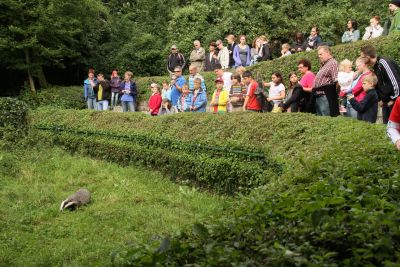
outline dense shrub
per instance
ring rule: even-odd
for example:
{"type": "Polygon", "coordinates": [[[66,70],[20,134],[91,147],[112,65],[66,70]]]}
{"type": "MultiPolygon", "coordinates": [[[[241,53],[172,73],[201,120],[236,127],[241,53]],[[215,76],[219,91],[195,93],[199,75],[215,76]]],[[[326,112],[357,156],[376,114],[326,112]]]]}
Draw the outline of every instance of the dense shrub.
{"type": "Polygon", "coordinates": [[[163,265],[181,266],[197,264],[201,266],[275,266],[326,265],[353,266],[394,264],[399,262],[400,238],[398,223],[400,204],[399,170],[400,156],[386,137],[384,126],[364,123],[346,118],[317,117],[309,114],[261,114],[239,113],[221,115],[207,114],[179,114],[161,117],[149,117],[139,114],[117,114],[109,112],[69,111],[38,109],[32,116],[32,127],[60,127],[59,133],[49,130],[37,130],[38,135],[57,144],[95,156],[127,163],[131,160],[170,172],[169,163],[179,172],[189,174],[190,169],[203,175],[195,179],[206,178],[206,186],[225,186],[230,183],[224,181],[232,170],[227,164],[235,158],[234,167],[242,161],[251,175],[251,168],[267,170],[271,175],[260,183],[245,182],[240,185],[253,187],[257,184],[265,184],[241,200],[232,215],[218,221],[194,225],[193,229],[164,239],[161,243],[137,244],[113,254],[113,260],[116,265],[146,266],[163,265]],[[242,155],[229,155],[238,150],[264,155],[268,161],[267,169],[242,155]],[[128,142],[118,141],[110,134],[126,136],[128,142]],[[193,154],[188,149],[194,142],[201,145],[193,154]],[[205,147],[217,147],[223,151],[207,151],[205,147]],[[218,172],[215,176],[202,176],[212,171],[218,172]],[[162,152],[167,156],[161,160],[153,158],[162,157],[162,152]],[[65,129],[79,134],[65,133],[65,129]],[[226,167],[219,171],[212,168],[226,167]],[[140,159],[139,148],[143,154],[140,159]]]}
{"type": "Polygon", "coordinates": [[[23,91],[20,97],[20,99],[24,101],[32,108],[36,108],[40,106],[49,106],[62,109],[82,109],[86,108],[86,104],[83,100],[83,84],[82,87],[53,87],[41,90],[36,93],[32,93],[31,91],[27,90],[23,91]]]}
{"type": "Polygon", "coordinates": [[[13,98],[0,98],[0,139],[3,139],[3,141],[18,141],[26,133],[27,127],[27,117],[28,109],[27,105],[23,102],[13,98]]]}

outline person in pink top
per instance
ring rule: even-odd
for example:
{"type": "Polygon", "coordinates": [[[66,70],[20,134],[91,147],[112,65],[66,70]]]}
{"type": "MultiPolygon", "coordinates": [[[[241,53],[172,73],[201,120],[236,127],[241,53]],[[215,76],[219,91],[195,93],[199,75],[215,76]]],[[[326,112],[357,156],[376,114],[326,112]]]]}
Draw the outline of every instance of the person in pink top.
{"type": "Polygon", "coordinates": [[[151,86],[151,90],[152,94],[148,102],[149,112],[151,116],[157,116],[162,103],[162,98],[160,92],[160,88],[158,84],[152,83],[151,86]]]}
{"type": "Polygon", "coordinates": [[[299,82],[302,85],[303,89],[304,97],[299,106],[301,112],[312,112],[311,99],[312,89],[314,85],[315,75],[311,70],[311,63],[309,60],[305,59],[301,59],[298,63],[298,69],[301,74],[301,78],[299,82]]]}
{"type": "MultiPolygon", "coordinates": [[[[352,94],[357,102],[361,102],[364,98],[366,94],[366,93],[363,89],[362,84],[364,77],[370,74],[371,74],[371,72],[368,67],[368,59],[364,57],[359,57],[356,61],[356,71],[353,82],[351,88],[351,89],[346,92],[348,96],[348,94],[352,94]]],[[[350,103],[349,102],[346,108],[347,110],[347,116],[351,117],[352,118],[357,119],[357,111],[352,107],[350,103]]]]}

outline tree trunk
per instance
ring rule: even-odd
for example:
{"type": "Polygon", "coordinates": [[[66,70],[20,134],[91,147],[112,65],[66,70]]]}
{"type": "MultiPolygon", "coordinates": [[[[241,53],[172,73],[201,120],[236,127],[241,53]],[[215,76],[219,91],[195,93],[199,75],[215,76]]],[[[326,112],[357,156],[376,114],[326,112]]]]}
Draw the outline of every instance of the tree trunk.
{"type": "Polygon", "coordinates": [[[43,68],[41,65],[38,69],[38,75],[39,83],[41,88],[47,88],[48,86],[47,80],[44,73],[43,68]]]}
{"type": "Polygon", "coordinates": [[[29,51],[28,49],[24,49],[24,51],[27,67],[28,65],[27,70],[28,78],[30,86],[30,90],[34,93],[36,93],[36,91],[34,81],[30,68],[31,62],[30,58],[29,51]]]}

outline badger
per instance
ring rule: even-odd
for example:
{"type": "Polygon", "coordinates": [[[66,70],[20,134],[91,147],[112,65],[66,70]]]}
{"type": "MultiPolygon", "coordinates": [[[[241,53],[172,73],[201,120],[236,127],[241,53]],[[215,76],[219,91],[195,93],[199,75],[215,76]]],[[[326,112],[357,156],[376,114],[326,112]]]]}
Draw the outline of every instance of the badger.
{"type": "Polygon", "coordinates": [[[74,210],[80,206],[88,204],[90,201],[91,194],[90,193],[87,189],[79,189],[78,191],[71,195],[61,203],[60,210],[61,211],[65,210],[66,209],[74,210]]]}

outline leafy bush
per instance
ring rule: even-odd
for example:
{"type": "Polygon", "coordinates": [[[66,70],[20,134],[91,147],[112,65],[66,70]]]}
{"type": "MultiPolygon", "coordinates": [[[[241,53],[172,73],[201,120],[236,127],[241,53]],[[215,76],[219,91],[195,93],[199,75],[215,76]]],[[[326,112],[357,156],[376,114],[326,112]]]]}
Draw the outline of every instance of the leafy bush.
{"type": "Polygon", "coordinates": [[[35,94],[28,90],[23,91],[20,97],[20,99],[24,101],[32,108],[36,108],[40,106],[49,106],[62,109],[82,109],[86,108],[86,103],[82,100],[83,96],[83,87],[74,86],[76,87],[52,87],[47,89],[43,89],[35,94]]]}
{"type": "Polygon", "coordinates": [[[0,98],[0,139],[3,139],[3,141],[18,141],[26,133],[27,127],[27,117],[28,109],[27,105],[23,102],[13,98],[0,98]]]}

